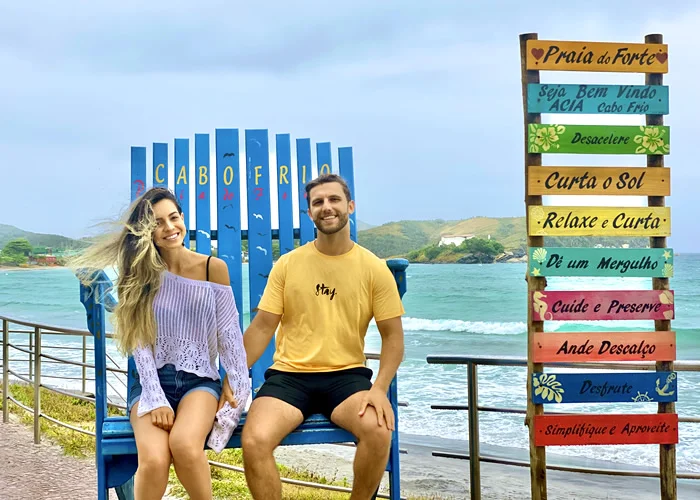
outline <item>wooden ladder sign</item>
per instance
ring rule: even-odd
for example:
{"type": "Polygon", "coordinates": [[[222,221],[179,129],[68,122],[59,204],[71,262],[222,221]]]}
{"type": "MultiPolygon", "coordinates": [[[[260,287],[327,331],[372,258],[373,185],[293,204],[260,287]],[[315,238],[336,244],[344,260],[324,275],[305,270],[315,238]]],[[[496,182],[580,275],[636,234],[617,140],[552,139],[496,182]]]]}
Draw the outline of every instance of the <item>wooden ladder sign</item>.
{"type": "Polygon", "coordinates": [[[530,276],[584,276],[629,277],[672,277],[674,272],[673,261],[673,250],[669,248],[596,248],[574,247],[540,247],[528,249],[528,272],[530,276]]]}
{"type": "Polygon", "coordinates": [[[534,195],[612,195],[645,196],[670,196],[670,168],[659,168],[651,169],[644,167],[574,167],[552,166],[528,166],[528,192],[534,195]]]}
{"type": "Polygon", "coordinates": [[[539,236],[669,236],[671,232],[671,214],[670,207],[605,207],[571,206],[545,207],[541,206],[529,206],[528,230],[530,235],[539,236]]]}
{"type": "Polygon", "coordinates": [[[526,64],[527,70],[580,71],[650,73],[668,73],[668,48],[666,44],[656,44],[593,42],[535,40],[532,39],[527,41],[526,64]]]}
{"type": "Polygon", "coordinates": [[[537,321],[564,320],[671,320],[674,316],[674,292],[670,290],[613,290],[603,290],[601,291],[533,291],[531,295],[531,305],[537,321]]]}
{"type": "Polygon", "coordinates": [[[635,85],[556,84],[544,84],[534,83],[528,85],[527,106],[529,113],[603,114],[654,114],[665,115],[669,113],[669,94],[667,86],[635,85]]]}
{"type": "Polygon", "coordinates": [[[529,152],[535,153],[607,154],[629,154],[662,155],[670,154],[670,128],[666,126],[602,125],[535,124],[528,124],[528,134],[529,152]]]}
{"type": "Polygon", "coordinates": [[[535,404],[540,404],[620,402],[630,403],[651,402],[673,402],[677,401],[676,372],[586,373],[548,373],[534,372],[531,381],[533,388],[533,400],[535,404]]]}
{"type": "Polygon", "coordinates": [[[538,332],[534,334],[533,359],[537,363],[578,362],[598,361],[605,362],[628,361],[672,361],[676,359],[676,335],[674,331],[652,331],[647,332],[538,332]]]}
{"type": "Polygon", "coordinates": [[[678,444],[678,414],[613,414],[601,415],[579,414],[569,414],[567,415],[537,415],[534,420],[535,434],[535,445],[542,446],[582,445],[647,444],[678,444]]]}

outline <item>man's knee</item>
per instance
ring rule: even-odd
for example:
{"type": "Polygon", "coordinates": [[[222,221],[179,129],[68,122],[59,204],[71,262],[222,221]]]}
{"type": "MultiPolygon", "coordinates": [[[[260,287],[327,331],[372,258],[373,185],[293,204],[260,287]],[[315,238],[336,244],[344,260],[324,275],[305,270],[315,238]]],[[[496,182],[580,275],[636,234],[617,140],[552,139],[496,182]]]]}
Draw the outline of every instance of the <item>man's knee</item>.
{"type": "Polygon", "coordinates": [[[262,426],[254,424],[255,423],[249,421],[244,424],[241,439],[241,445],[244,454],[250,456],[273,453],[273,452],[277,445],[271,438],[269,430],[264,429],[262,426]]]}
{"type": "Polygon", "coordinates": [[[358,440],[378,450],[388,450],[390,446],[392,438],[392,432],[387,428],[384,422],[383,425],[378,425],[376,413],[368,410],[361,418],[361,424],[359,427],[358,440]]]}

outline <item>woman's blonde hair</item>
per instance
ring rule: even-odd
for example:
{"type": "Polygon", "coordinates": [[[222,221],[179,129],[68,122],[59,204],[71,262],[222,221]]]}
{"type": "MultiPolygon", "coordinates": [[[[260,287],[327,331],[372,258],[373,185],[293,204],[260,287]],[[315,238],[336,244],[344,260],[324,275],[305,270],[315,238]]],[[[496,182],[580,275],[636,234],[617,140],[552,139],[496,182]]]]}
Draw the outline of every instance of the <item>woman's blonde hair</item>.
{"type": "Polygon", "coordinates": [[[102,237],[78,256],[69,261],[69,265],[84,285],[90,286],[95,277],[95,271],[102,270],[108,267],[116,267],[117,276],[116,285],[118,300],[112,319],[117,347],[124,355],[130,355],[138,346],[154,346],[156,339],[156,327],[153,305],[154,299],[160,287],[162,272],[166,270],[166,266],[153,240],[153,234],[157,227],[153,207],[157,203],[163,200],[171,200],[176,206],[179,214],[183,212],[172,192],[163,188],[151,188],[133,202],[116,231],[102,237]]]}

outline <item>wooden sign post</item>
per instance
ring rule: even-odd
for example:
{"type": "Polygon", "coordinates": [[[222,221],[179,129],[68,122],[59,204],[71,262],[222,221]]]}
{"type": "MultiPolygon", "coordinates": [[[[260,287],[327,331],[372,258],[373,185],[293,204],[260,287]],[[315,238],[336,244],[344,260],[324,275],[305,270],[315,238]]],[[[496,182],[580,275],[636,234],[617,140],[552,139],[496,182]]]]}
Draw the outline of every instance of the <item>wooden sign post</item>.
{"type": "Polygon", "coordinates": [[[537,34],[523,34],[520,39],[524,126],[526,228],[528,232],[528,346],[527,421],[530,441],[531,499],[547,499],[546,446],[655,444],[660,446],[660,497],[664,500],[676,500],[676,445],[678,441],[678,417],[674,410],[678,396],[677,375],[673,366],[676,355],[676,337],[669,322],[675,317],[674,295],[667,282],[673,275],[673,250],[666,247],[666,237],[671,234],[671,210],[665,206],[665,197],[670,195],[670,169],[664,167],[664,156],[670,153],[670,128],[663,125],[663,116],[669,113],[669,91],[661,77],[668,72],[668,49],[660,35],[648,35],[642,44],[539,40],[537,34]],[[644,277],[652,279],[652,290],[547,290],[547,276],[644,277]],[[540,71],[620,72],[645,74],[644,85],[572,84],[540,83],[540,71]],[[542,166],[542,154],[646,155],[646,167],[542,166]],[[545,246],[546,236],[646,236],[650,238],[649,248],[574,248],[545,246]],[[544,407],[572,403],[659,403],[656,414],[561,414],[545,414],[544,407]],[[608,321],[654,320],[654,331],[544,332],[545,321],[608,321]],[[655,372],[559,373],[545,370],[543,364],[573,362],[656,361],[655,372]],[[645,123],[637,125],[542,123],[541,114],[645,115],[645,123]],[[620,206],[543,206],[543,195],[620,195],[620,206]],[[623,201],[629,196],[648,196],[648,207],[627,207],[623,201]]]}

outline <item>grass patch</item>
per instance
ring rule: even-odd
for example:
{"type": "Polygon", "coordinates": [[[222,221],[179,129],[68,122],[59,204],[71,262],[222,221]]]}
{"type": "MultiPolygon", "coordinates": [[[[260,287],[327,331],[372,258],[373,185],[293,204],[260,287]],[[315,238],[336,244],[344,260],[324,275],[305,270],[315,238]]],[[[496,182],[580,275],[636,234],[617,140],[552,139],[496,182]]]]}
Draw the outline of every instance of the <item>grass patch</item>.
{"type": "MultiPolygon", "coordinates": [[[[42,413],[70,425],[94,432],[95,428],[95,407],[93,403],[53,392],[43,388],[40,391],[42,413]]],[[[42,419],[40,423],[41,435],[62,447],[66,455],[91,460],[95,454],[95,441],[94,437],[72,430],[42,419]]],[[[252,498],[248,490],[243,473],[212,466],[211,471],[213,495],[215,499],[247,500],[252,498]]],[[[283,500],[346,500],[350,494],[287,484],[282,483],[283,500]]],[[[316,483],[351,487],[349,478],[326,478],[305,470],[278,465],[281,477],[316,483]]],[[[240,449],[228,449],[219,454],[210,450],[206,451],[209,460],[243,468],[242,453],[240,449]]],[[[34,387],[20,383],[11,383],[10,392],[15,399],[29,408],[33,408],[34,394],[34,387]]],[[[168,490],[168,495],[180,498],[189,498],[171,466],[168,490]]],[[[23,424],[33,427],[33,414],[10,402],[10,412],[18,417],[23,424]]],[[[111,416],[124,415],[125,411],[110,408],[107,413],[111,416]]],[[[412,500],[440,499],[440,497],[409,497],[412,500]]]]}

